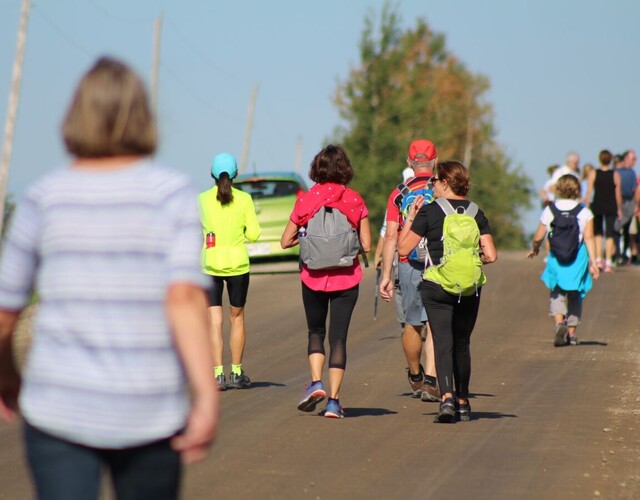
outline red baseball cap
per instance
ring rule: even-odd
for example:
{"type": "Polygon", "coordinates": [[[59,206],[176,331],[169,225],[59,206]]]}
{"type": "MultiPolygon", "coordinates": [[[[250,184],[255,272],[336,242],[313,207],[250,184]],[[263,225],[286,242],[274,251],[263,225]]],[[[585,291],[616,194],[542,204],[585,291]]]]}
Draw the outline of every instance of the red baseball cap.
{"type": "Polygon", "coordinates": [[[431,141],[424,139],[414,141],[410,144],[408,152],[408,156],[411,161],[421,162],[430,161],[436,158],[437,154],[435,145],[431,141]]]}

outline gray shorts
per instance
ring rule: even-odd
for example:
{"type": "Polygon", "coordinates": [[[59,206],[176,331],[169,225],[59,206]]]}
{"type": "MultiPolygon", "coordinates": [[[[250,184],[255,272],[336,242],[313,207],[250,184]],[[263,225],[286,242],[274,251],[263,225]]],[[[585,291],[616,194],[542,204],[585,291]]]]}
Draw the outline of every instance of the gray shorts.
{"type": "Polygon", "coordinates": [[[550,316],[561,315],[565,316],[565,320],[568,326],[576,327],[580,323],[582,310],[582,300],[580,297],[580,292],[574,291],[563,291],[556,288],[550,292],[550,316]]]}
{"type": "Polygon", "coordinates": [[[402,303],[406,325],[419,326],[427,321],[427,315],[422,300],[421,294],[419,287],[422,281],[422,277],[424,270],[424,264],[415,262],[399,262],[398,269],[399,285],[402,296],[402,303]]]}

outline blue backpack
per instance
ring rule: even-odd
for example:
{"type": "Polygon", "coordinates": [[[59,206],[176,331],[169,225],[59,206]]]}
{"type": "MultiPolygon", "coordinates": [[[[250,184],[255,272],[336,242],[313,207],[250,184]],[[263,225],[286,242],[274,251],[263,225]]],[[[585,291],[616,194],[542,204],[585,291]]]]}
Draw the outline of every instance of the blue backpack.
{"type": "Polygon", "coordinates": [[[580,245],[580,230],[577,216],[585,206],[581,203],[572,209],[567,211],[560,210],[554,203],[549,205],[554,217],[550,224],[549,240],[550,250],[556,258],[560,264],[568,265],[574,262],[577,256],[580,245]]]}
{"type": "MultiPolygon", "coordinates": [[[[434,199],[433,190],[428,187],[428,184],[420,182],[411,182],[411,179],[408,184],[401,183],[397,187],[399,193],[394,200],[394,204],[397,206],[402,217],[403,225],[409,212],[409,208],[417,196],[422,195],[425,199],[424,203],[429,205],[434,199]]],[[[409,254],[408,259],[414,261],[424,263],[426,259],[427,252],[426,247],[426,238],[422,238],[416,248],[409,254]]]]}

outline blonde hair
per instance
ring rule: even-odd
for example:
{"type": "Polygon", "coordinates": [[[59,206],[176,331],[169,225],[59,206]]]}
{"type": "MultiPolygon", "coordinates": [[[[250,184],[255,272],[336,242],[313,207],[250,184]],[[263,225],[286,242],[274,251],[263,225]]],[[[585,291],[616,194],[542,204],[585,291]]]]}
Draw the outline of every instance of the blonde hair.
{"type": "Polygon", "coordinates": [[[567,174],[560,177],[557,182],[556,187],[557,197],[564,199],[581,199],[581,188],[579,180],[575,176],[570,174],[567,174]]]}
{"type": "Polygon", "coordinates": [[[101,57],[81,79],[77,87],[62,125],[62,134],[67,151],[76,157],[89,158],[129,155],[149,155],[154,153],[157,147],[157,130],[145,88],[143,83],[136,73],[125,64],[113,58],[101,57]]]}

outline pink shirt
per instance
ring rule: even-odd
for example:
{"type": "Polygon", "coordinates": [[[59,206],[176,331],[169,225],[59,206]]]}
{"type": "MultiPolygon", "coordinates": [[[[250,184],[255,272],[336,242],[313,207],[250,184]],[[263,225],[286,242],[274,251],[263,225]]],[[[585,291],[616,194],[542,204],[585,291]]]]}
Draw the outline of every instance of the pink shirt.
{"type": "MultiPolygon", "coordinates": [[[[344,214],[352,225],[359,230],[360,220],[368,216],[368,210],[363,199],[357,192],[346,186],[332,183],[316,184],[297,200],[290,218],[298,227],[302,226],[323,206],[337,209],[344,214]]],[[[345,290],[355,287],[362,280],[362,269],[357,258],[352,267],[323,270],[310,270],[303,264],[301,272],[301,279],[304,284],[313,290],[327,292],[345,290]]]]}

